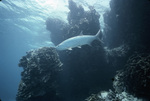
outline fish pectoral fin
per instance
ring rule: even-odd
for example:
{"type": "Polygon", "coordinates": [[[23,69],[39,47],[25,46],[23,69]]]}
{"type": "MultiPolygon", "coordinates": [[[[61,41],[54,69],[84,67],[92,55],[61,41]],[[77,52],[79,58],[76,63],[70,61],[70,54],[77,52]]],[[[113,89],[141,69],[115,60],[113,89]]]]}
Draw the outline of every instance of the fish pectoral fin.
{"type": "Polygon", "coordinates": [[[72,50],[72,48],[68,48],[68,50],[72,50]]]}

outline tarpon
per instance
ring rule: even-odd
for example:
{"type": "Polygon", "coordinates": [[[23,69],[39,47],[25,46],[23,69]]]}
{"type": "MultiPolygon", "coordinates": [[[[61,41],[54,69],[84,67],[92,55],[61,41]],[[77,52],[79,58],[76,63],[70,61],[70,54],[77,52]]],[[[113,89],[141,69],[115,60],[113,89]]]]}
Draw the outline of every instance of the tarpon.
{"type": "Polygon", "coordinates": [[[56,49],[59,50],[68,50],[66,49],[71,50],[73,49],[71,48],[79,47],[79,48],[83,45],[91,45],[92,42],[97,39],[97,40],[101,40],[99,39],[100,31],[101,30],[99,30],[96,35],[81,35],[73,37],[70,38],[65,40],[56,46],[56,49]]]}

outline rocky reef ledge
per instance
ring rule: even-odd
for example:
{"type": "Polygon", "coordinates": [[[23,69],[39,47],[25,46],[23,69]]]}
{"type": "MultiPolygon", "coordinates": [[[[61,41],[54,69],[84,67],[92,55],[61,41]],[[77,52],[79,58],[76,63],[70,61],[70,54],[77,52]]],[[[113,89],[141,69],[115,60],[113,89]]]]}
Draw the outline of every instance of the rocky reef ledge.
{"type": "Polygon", "coordinates": [[[27,52],[26,56],[23,56],[20,60],[19,67],[23,67],[23,71],[21,74],[22,77],[21,80],[18,90],[16,101],[53,101],[60,100],[60,98],[57,90],[58,86],[56,77],[57,79],[57,74],[62,70],[61,67],[62,63],[60,62],[59,57],[55,49],[53,48],[44,47],[39,49],[27,52]]]}

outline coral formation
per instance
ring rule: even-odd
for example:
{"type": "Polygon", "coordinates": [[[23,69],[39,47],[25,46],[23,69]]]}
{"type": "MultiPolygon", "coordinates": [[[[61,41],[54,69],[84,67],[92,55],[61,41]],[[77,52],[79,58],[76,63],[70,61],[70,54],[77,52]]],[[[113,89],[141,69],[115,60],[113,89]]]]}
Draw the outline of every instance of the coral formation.
{"type": "Polygon", "coordinates": [[[119,69],[123,67],[121,66],[125,63],[121,63],[127,60],[123,59],[128,55],[128,53],[130,50],[129,46],[125,44],[124,44],[120,46],[115,48],[109,49],[108,47],[104,47],[105,50],[107,63],[112,64],[113,64],[113,66],[119,69]],[[119,64],[118,62],[119,60],[119,64]]]}
{"type": "Polygon", "coordinates": [[[122,57],[126,55],[129,50],[129,49],[128,45],[123,44],[123,45],[120,46],[112,49],[107,49],[109,48],[105,47],[106,55],[112,57],[122,57]]]}
{"type": "Polygon", "coordinates": [[[52,42],[56,45],[68,38],[79,35],[81,32],[82,30],[83,34],[90,34],[95,35],[98,31],[100,27],[100,25],[99,20],[100,16],[93,7],[92,8],[91,6],[89,11],[84,11],[83,7],[81,5],[77,5],[74,1],[70,0],[69,1],[69,9],[70,11],[68,15],[68,23],[65,23],[64,21],[54,18],[56,19],[50,18],[49,17],[46,21],[47,31],[48,29],[51,33],[51,36],[52,42]]]}
{"type": "Polygon", "coordinates": [[[89,101],[144,101],[141,99],[139,99],[135,97],[134,96],[129,94],[125,92],[117,93],[110,90],[108,91],[103,91],[97,94],[93,94],[89,97],[86,99],[84,100],[89,101]]]}
{"type": "Polygon", "coordinates": [[[150,2],[147,0],[143,0],[139,1],[135,0],[119,0],[121,1],[115,0],[111,0],[110,2],[110,6],[111,10],[106,13],[105,14],[104,19],[105,23],[108,27],[105,29],[106,39],[106,45],[107,43],[109,48],[113,48],[119,46],[124,43],[129,45],[132,49],[131,51],[143,51],[143,52],[148,50],[150,51],[149,47],[150,39],[149,41],[150,34],[147,33],[150,33],[149,27],[150,25],[150,18],[149,20],[150,15],[149,10],[150,12],[150,2]]]}
{"type": "Polygon", "coordinates": [[[110,6],[111,10],[106,12],[104,15],[105,28],[103,29],[105,33],[104,41],[108,48],[106,49],[110,49],[105,53],[109,53],[107,59],[108,61],[109,59],[109,64],[113,64],[111,65],[116,67],[114,68],[121,69],[122,69],[126,63],[126,62],[128,58],[129,57],[136,52],[141,53],[146,53],[150,52],[150,46],[149,48],[150,39],[149,41],[150,33],[149,35],[150,31],[148,26],[150,26],[150,18],[149,20],[150,14],[149,12],[150,8],[150,3],[148,0],[144,0],[140,1],[134,0],[111,0],[110,2],[110,6]],[[118,51],[117,47],[123,46],[124,45],[128,46],[124,48],[124,47],[121,49],[125,49],[125,51],[118,51]],[[124,56],[122,53],[122,52],[126,54],[124,56]],[[119,57],[121,55],[124,57],[119,57]],[[126,49],[130,49],[128,50],[126,51],[126,49]]]}
{"type": "Polygon", "coordinates": [[[114,83],[114,87],[116,91],[117,92],[119,93],[125,90],[126,91],[130,93],[139,97],[145,97],[150,99],[149,97],[150,95],[150,85],[149,87],[150,83],[150,54],[142,53],[143,54],[138,54],[131,56],[127,62],[126,66],[125,64],[125,69],[118,72],[116,76],[115,77],[114,83]]]}
{"type": "Polygon", "coordinates": [[[134,95],[137,97],[142,97],[142,101],[149,101],[150,99],[150,87],[147,85],[150,85],[150,55],[145,53],[149,53],[150,51],[149,42],[150,44],[149,36],[150,38],[150,32],[149,28],[150,24],[150,18],[149,20],[150,15],[149,10],[150,12],[150,2],[147,0],[138,1],[136,0],[111,0],[110,2],[110,6],[111,10],[105,13],[104,16],[104,21],[107,27],[105,27],[104,31],[106,36],[104,39],[104,41],[108,48],[105,48],[106,54],[107,59],[111,62],[112,66],[113,67],[115,63],[116,68],[123,69],[119,71],[118,71],[115,77],[113,84],[113,86],[115,90],[116,91],[112,92],[109,91],[107,97],[106,97],[102,99],[101,94],[96,94],[90,97],[89,97],[88,101],[124,101],[122,100],[129,101],[139,101],[141,100],[134,97],[132,96],[134,95]],[[121,99],[121,98],[125,98],[126,99],[121,99]],[[136,55],[134,54],[137,53],[136,55]]]}
{"type": "Polygon", "coordinates": [[[58,100],[57,89],[58,84],[56,82],[57,79],[56,78],[58,74],[59,71],[61,71],[61,67],[62,63],[60,61],[57,53],[55,49],[54,48],[50,48],[45,47],[27,52],[27,55],[22,57],[20,60],[19,67],[23,67],[23,70],[21,74],[22,78],[19,86],[17,95],[16,100],[19,101],[50,101],[48,100],[54,101],[58,100]]]}
{"type": "Polygon", "coordinates": [[[69,25],[63,21],[59,19],[55,18],[49,18],[51,17],[47,18],[46,23],[46,25],[47,31],[48,29],[51,33],[50,37],[51,37],[52,42],[56,45],[60,43],[66,39],[65,35],[67,35],[65,34],[69,32],[68,31],[69,25]]]}
{"type": "Polygon", "coordinates": [[[124,69],[117,72],[116,76],[115,77],[113,82],[113,86],[115,91],[114,92],[110,90],[109,92],[101,92],[97,94],[93,94],[85,100],[90,101],[125,101],[149,101],[150,99],[150,86],[149,88],[150,82],[150,54],[142,53],[141,54],[137,53],[137,54],[131,56],[128,60],[126,64],[124,69]]]}
{"type": "MultiPolygon", "coordinates": [[[[68,21],[72,28],[73,27],[74,28],[79,27],[77,28],[79,31],[83,31],[83,33],[89,34],[93,34],[97,33],[98,29],[99,31],[100,25],[99,20],[100,16],[98,12],[91,6],[90,8],[89,6],[89,11],[85,11],[81,5],[77,5],[76,3],[71,0],[69,0],[69,7],[70,11],[68,15],[68,21]]],[[[77,32],[77,31],[75,28],[74,30],[71,28],[70,31],[72,31],[69,33],[73,33],[72,32],[75,31],[76,34],[77,32]]]]}

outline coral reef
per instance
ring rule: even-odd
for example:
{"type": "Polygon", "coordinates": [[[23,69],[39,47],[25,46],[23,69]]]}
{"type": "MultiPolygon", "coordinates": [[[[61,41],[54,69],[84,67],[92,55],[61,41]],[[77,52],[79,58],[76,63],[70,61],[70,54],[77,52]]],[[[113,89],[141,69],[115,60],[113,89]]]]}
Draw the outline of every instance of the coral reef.
{"type": "Polygon", "coordinates": [[[53,18],[49,18],[46,20],[46,24],[47,30],[49,30],[51,32],[51,36],[52,42],[56,45],[63,41],[64,40],[69,38],[75,36],[79,35],[81,32],[82,30],[83,34],[90,34],[95,35],[98,31],[100,27],[100,25],[99,20],[100,16],[93,7],[92,8],[91,6],[89,11],[84,11],[83,7],[81,5],[77,5],[76,3],[71,0],[67,1],[69,2],[69,9],[70,11],[68,15],[68,23],[66,23],[63,21],[59,19],[53,18]]]}
{"type": "Polygon", "coordinates": [[[114,64],[112,65],[118,69],[122,69],[122,65],[125,63],[123,62],[127,60],[125,58],[128,54],[128,53],[130,50],[129,46],[125,44],[123,44],[120,46],[115,48],[109,49],[108,47],[104,47],[106,55],[106,59],[108,64],[114,64]],[[119,60],[119,64],[118,62],[119,60]]]}
{"type": "Polygon", "coordinates": [[[150,83],[150,54],[142,53],[143,54],[138,54],[131,56],[127,62],[126,66],[125,64],[125,69],[118,72],[116,76],[115,77],[114,83],[114,87],[116,91],[117,92],[119,93],[125,90],[126,91],[130,93],[139,97],[145,97],[149,99],[150,99],[150,85],[149,87],[150,83]]]}
{"type": "Polygon", "coordinates": [[[149,0],[143,0],[139,1],[135,0],[119,0],[121,1],[115,0],[111,0],[110,3],[111,10],[106,13],[105,14],[104,19],[105,23],[107,26],[105,30],[106,36],[106,45],[107,43],[109,48],[113,48],[119,46],[124,43],[129,45],[130,48],[132,48],[131,51],[139,51],[143,52],[146,51],[150,51],[149,44],[147,43],[150,43],[149,37],[150,37],[150,29],[149,30],[150,22],[149,24],[150,20],[149,18],[150,16],[149,10],[150,12],[150,4],[149,0]]]}
{"type": "Polygon", "coordinates": [[[84,33],[89,34],[93,34],[97,33],[98,29],[99,31],[100,25],[99,20],[100,16],[96,10],[91,6],[90,8],[89,6],[89,11],[84,11],[83,7],[81,5],[77,5],[76,3],[71,0],[69,0],[69,7],[70,11],[68,15],[68,21],[72,28],[71,28],[69,32],[72,33],[74,30],[75,32],[73,33],[77,33],[78,31],[76,30],[78,29],[80,31],[83,31],[83,35],[84,33]],[[76,28],[76,25],[77,27],[77,29],[75,29],[73,28],[76,28]]]}
{"type": "Polygon", "coordinates": [[[55,49],[54,48],[50,48],[45,47],[27,52],[27,55],[22,57],[20,60],[19,67],[23,67],[23,70],[21,74],[22,78],[19,86],[17,95],[16,100],[19,101],[50,101],[48,100],[54,101],[59,100],[59,97],[57,93],[58,84],[56,82],[57,79],[56,78],[59,72],[59,71],[63,70],[61,68],[62,63],[60,61],[57,53],[55,49]]]}
{"type": "Polygon", "coordinates": [[[129,94],[125,92],[117,93],[110,90],[108,91],[103,91],[97,94],[93,94],[89,97],[86,99],[84,100],[89,101],[144,101],[141,99],[139,99],[135,97],[134,96],[129,94]]]}
{"type": "Polygon", "coordinates": [[[122,57],[126,55],[129,50],[129,49],[128,45],[123,44],[123,45],[120,46],[112,49],[107,49],[109,48],[105,47],[106,55],[112,57],[122,57]]]}
{"type": "Polygon", "coordinates": [[[113,83],[114,91],[109,90],[108,92],[101,92],[97,94],[93,94],[86,99],[88,101],[125,101],[149,101],[150,99],[150,86],[149,88],[150,82],[150,54],[142,53],[137,53],[133,55],[128,59],[128,60],[126,64],[124,69],[123,70],[117,71],[117,73],[113,81],[113,83]]]}
{"type": "Polygon", "coordinates": [[[150,12],[150,2],[147,0],[138,1],[136,0],[111,0],[110,2],[110,6],[111,10],[105,13],[104,16],[104,21],[107,27],[106,26],[104,30],[106,37],[104,37],[104,41],[107,46],[107,48],[105,48],[107,60],[112,64],[112,68],[113,67],[115,63],[115,67],[120,69],[122,70],[118,71],[114,79],[113,86],[115,90],[114,92],[110,91],[105,93],[105,97],[103,97],[101,92],[93,95],[88,98],[87,101],[140,101],[149,101],[150,99],[150,86],[149,88],[150,82],[150,54],[146,54],[146,53],[150,53],[150,49],[149,45],[150,41],[149,39],[150,35],[150,30],[148,26],[150,26],[150,18],[149,20],[150,15],[149,10],[150,12]],[[141,97],[142,99],[143,100],[136,98],[137,97],[141,97]],[[136,97],[132,96],[135,95],[136,97]]]}
{"type": "Polygon", "coordinates": [[[107,27],[105,27],[104,31],[106,35],[104,39],[104,41],[107,46],[107,48],[105,48],[106,54],[107,59],[111,62],[112,66],[113,67],[115,63],[115,67],[120,69],[122,70],[118,71],[114,79],[113,86],[115,90],[114,92],[110,91],[104,96],[106,97],[102,97],[102,93],[98,94],[95,94],[87,99],[89,101],[139,101],[141,100],[134,97],[133,96],[145,98],[140,101],[149,101],[150,99],[150,86],[149,88],[150,82],[150,54],[146,54],[146,53],[150,53],[150,49],[149,45],[150,41],[149,39],[150,35],[150,28],[149,30],[150,22],[150,18],[149,20],[150,15],[149,10],[150,12],[150,4],[149,0],[144,0],[140,1],[134,0],[111,0],[110,3],[111,10],[104,14],[104,20],[107,27]]]}
{"type": "Polygon", "coordinates": [[[150,3],[148,0],[144,0],[140,1],[134,0],[111,0],[110,2],[110,6],[111,10],[106,12],[104,15],[105,28],[104,29],[105,37],[102,38],[105,40],[103,40],[106,45],[107,49],[106,50],[106,56],[109,63],[111,65],[118,69],[118,70],[124,68],[124,66],[129,57],[136,52],[141,53],[146,53],[150,52],[150,46],[149,48],[150,39],[149,41],[150,33],[150,29],[147,27],[150,26],[150,18],[149,20],[150,14],[149,12],[150,8],[150,3]],[[124,46],[124,45],[128,47],[127,48],[125,47],[124,46]],[[119,47],[121,48],[123,49],[119,49],[119,47]]]}
{"type": "Polygon", "coordinates": [[[56,45],[60,43],[66,39],[65,35],[68,33],[69,25],[63,21],[59,19],[53,18],[49,18],[51,17],[47,18],[46,22],[46,26],[47,30],[49,30],[51,33],[50,37],[51,37],[52,42],[56,45]]]}

